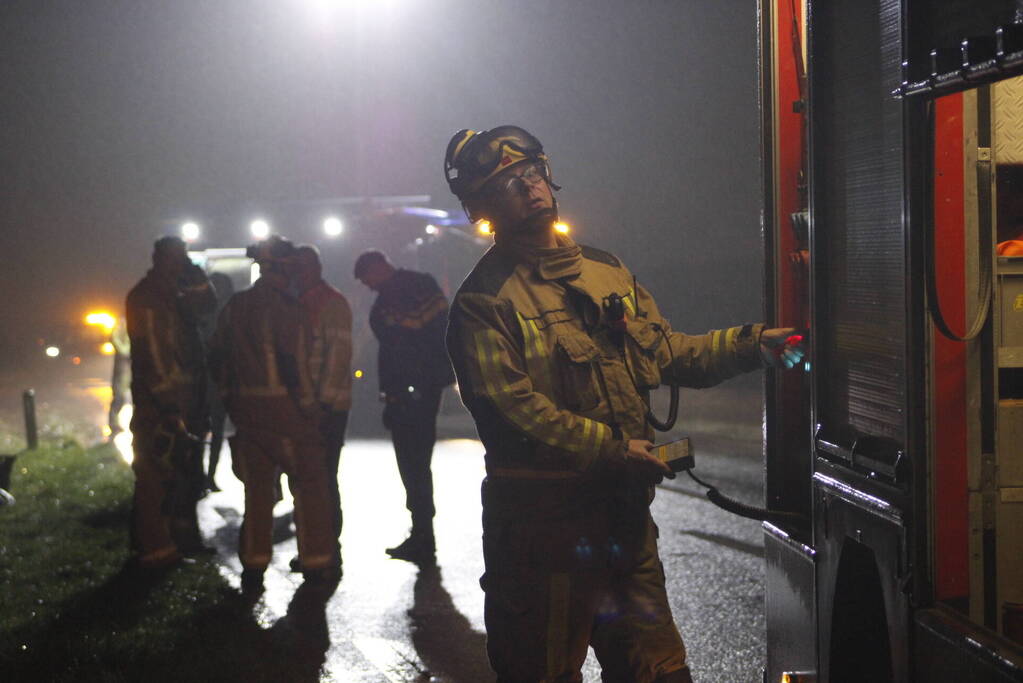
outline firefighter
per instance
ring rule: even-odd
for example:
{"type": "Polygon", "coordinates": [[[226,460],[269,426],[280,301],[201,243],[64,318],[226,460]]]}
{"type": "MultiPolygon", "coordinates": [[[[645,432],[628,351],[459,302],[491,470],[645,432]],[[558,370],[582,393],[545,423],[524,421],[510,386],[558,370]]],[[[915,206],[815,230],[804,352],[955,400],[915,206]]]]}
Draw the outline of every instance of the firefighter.
{"type": "Polygon", "coordinates": [[[130,357],[130,341],[127,330],[127,324],[124,316],[119,316],[111,333],[110,341],[114,351],[114,355],[111,382],[112,398],[108,413],[108,426],[110,430],[111,439],[123,431],[119,418],[122,407],[131,402],[130,389],[131,380],[130,357]]]}
{"type": "Polygon", "coordinates": [[[684,645],[671,614],[649,506],[657,482],[672,471],[651,453],[653,432],[646,419],[648,391],[662,383],[702,388],[771,363],[796,363],[803,349],[787,342],[793,330],[766,330],[763,324],[749,324],[694,336],[672,331],[653,299],[615,255],[576,243],[553,229],[559,215],[550,168],[539,140],[520,127],[504,126],[483,132],[462,130],[451,139],[445,157],[446,178],[472,221],[489,220],[496,239],[454,296],[447,342],[463,400],[473,416],[486,450],[483,490],[483,528],[485,611],[489,658],[500,682],[579,681],[588,646],[593,647],[606,680],[642,682],[691,681],[684,645]]]}
{"type": "Polygon", "coordinates": [[[245,486],[245,509],[239,544],[243,591],[252,594],[262,591],[263,576],[272,556],[273,509],[279,472],[285,472],[294,500],[294,513],[299,557],[306,580],[321,583],[335,582],[340,576],[332,530],[327,474],[326,448],[318,427],[321,415],[313,393],[306,362],[306,337],[301,306],[289,293],[288,269],[295,247],[286,239],[273,236],[249,248],[248,254],[259,265],[261,276],[251,288],[234,294],[221,312],[210,348],[211,369],[236,432],[230,441],[233,471],[245,486]]]}
{"type": "Polygon", "coordinates": [[[370,324],[379,344],[378,367],[384,426],[391,432],[399,473],[406,492],[406,506],[411,516],[412,528],[407,539],[386,551],[391,557],[416,562],[430,562],[435,555],[433,486],[431,468],[432,453],[436,438],[436,419],[443,390],[455,380],[444,346],[444,331],[447,324],[448,302],[433,277],[427,274],[395,268],[382,252],[371,250],[360,255],[355,262],[354,276],[378,295],[370,311],[370,324]]]}
{"type": "Polygon", "coordinates": [[[205,366],[203,349],[198,328],[198,319],[216,306],[215,294],[203,270],[188,259],[185,241],[171,235],[155,241],[151,269],[126,297],[126,323],[131,351],[131,390],[134,406],[131,428],[133,435],[135,486],[133,520],[133,544],[138,552],[137,561],[142,568],[155,568],[175,563],[182,555],[204,551],[196,516],[196,503],[201,495],[201,481],[196,474],[201,466],[201,437],[206,433],[205,366]]]}
{"type": "MultiPolygon", "coordinates": [[[[327,468],[334,536],[339,542],[342,525],[342,516],[338,484],[338,469],[351,403],[352,313],[347,300],[342,293],[322,279],[322,265],[318,250],[310,245],[301,245],[296,251],[292,279],[305,315],[309,335],[308,369],[315,398],[319,405],[321,417],[319,428],[326,446],[327,468]]],[[[340,564],[340,545],[336,553],[340,564]]]]}

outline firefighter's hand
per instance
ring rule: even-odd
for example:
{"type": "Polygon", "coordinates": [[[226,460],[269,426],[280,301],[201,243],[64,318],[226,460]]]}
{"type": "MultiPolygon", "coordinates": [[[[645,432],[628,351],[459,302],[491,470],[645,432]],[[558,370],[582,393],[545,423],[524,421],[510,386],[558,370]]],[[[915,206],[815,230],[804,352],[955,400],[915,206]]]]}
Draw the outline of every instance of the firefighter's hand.
{"type": "Polygon", "coordinates": [[[184,421],[181,415],[174,412],[163,417],[161,426],[168,434],[183,434],[188,432],[184,421]]]}
{"type": "Polygon", "coordinates": [[[800,364],[806,352],[806,344],[809,339],[809,335],[794,328],[773,328],[763,330],[760,339],[761,356],[769,367],[783,367],[787,369],[800,364]]]}
{"type": "Polygon", "coordinates": [[[624,454],[625,467],[649,477],[653,484],[659,483],[663,477],[674,478],[674,474],[668,465],[654,456],[649,452],[655,445],[648,440],[628,440],[624,454]]]}

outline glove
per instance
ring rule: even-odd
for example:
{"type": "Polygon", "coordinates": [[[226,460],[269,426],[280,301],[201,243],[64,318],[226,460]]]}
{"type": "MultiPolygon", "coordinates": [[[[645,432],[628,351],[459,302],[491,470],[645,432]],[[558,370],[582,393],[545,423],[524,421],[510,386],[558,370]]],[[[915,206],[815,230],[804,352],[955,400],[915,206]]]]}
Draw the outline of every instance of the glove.
{"type": "Polygon", "coordinates": [[[809,340],[809,332],[800,333],[796,328],[775,328],[763,330],[760,339],[761,356],[769,367],[783,367],[787,369],[792,368],[801,363],[806,353],[806,345],[809,340]]]}

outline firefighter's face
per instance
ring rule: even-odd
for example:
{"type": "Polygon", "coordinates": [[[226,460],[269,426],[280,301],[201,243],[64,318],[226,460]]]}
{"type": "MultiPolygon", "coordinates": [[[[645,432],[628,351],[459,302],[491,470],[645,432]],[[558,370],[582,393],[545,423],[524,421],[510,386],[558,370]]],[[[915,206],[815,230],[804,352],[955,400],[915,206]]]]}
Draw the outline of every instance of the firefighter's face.
{"type": "Polygon", "coordinates": [[[169,245],[154,254],[154,266],[159,270],[169,276],[175,277],[181,274],[186,266],[190,263],[187,253],[187,248],[183,245],[169,245]]]}
{"type": "Polygon", "coordinates": [[[519,164],[508,169],[496,176],[484,187],[482,201],[486,206],[485,212],[499,229],[527,229],[531,227],[540,227],[553,221],[554,200],[552,191],[539,164],[519,164]],[[550,221],[545,220],[549,215],[550,221]]]}
{"type": "Polygon", "coordinates": [[[374,262],[367,267],[358,278],[365,286],[374,291],[379,291],[380,286],[390,278],[394,271],[393,267],[386,263],[382,262],[374,262]]]}

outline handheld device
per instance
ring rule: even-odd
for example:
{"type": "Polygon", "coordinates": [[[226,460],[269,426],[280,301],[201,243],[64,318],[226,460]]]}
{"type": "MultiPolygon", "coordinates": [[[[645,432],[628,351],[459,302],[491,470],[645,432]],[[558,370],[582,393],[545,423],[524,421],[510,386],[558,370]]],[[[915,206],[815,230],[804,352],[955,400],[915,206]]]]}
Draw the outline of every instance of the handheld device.
{"type": "Polygon", "coordinates": [[[669,466],[673,472],[680,472],[692,469],[695,465],[695,458],[691,451],[689,437],[683,438],[654,447],[651,451],[652,455],[669,466]]]}

